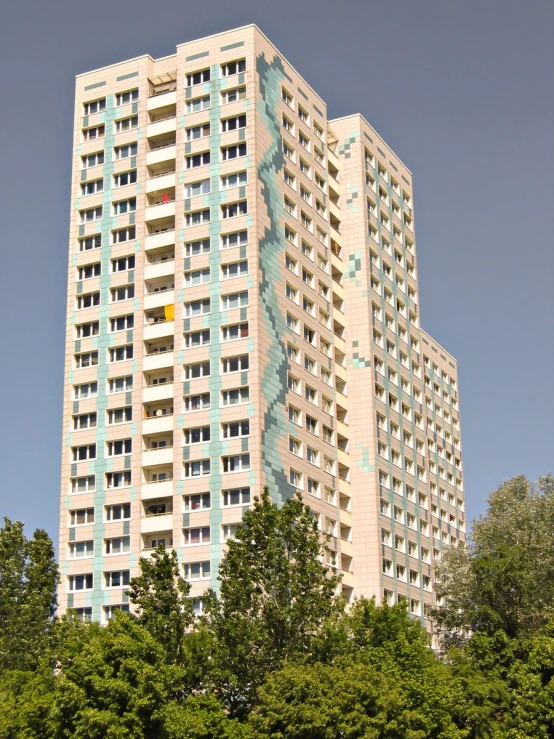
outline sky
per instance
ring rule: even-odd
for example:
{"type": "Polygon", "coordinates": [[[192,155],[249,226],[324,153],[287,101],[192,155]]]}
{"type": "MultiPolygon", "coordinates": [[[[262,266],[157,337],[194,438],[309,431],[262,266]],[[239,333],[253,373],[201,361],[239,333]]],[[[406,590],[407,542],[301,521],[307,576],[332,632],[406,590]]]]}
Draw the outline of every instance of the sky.
{"type": "Polygon", "coordinates": [[[0,515],[25,521],[27,533],[40,526],[57,539],[60,477],[61,426],[74,82],[74,75],[144,54],[159,57],[175,53],[177,44],[254,22],[327,103],[330,118],[361,112],[413,173],[421,317],[422,327],[458,359],[463,455],[468,519],[484,512],[488,493],[504,480],[519,473],[534,479],[554,468],[554,252],[552,219],[554,198],[554,3],[550,0],[368,0],[192,1],[98,0],[91,4],[76,0],[19,0],[4,5],[0,22],[0,62],[3,69],[0,136],[3,145],[0,172],[1,261],[0,272],[0,386],[2,414],[0,424],[0,515]]]}

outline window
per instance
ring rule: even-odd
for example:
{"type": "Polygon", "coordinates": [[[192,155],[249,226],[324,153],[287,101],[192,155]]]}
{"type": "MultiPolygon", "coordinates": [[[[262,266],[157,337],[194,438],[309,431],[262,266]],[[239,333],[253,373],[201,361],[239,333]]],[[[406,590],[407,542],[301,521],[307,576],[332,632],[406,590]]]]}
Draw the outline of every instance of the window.
{"type": "Polygon", "coordinates": [[[249,436],[249,420],[243,420],[241,421],[235,421],[221,424],[222,432],[222,438],[227,439],[244,437],[249,436]]]}
{"type": "Polygon", "coordinates": [[[312,223],[312,219],[303,211],[301,211],[301,222],[304,227],[311,232],[313,229],[312,223]]]}
{"type": "Polygon", "coordinates": [[[250,454],[241,454],[239,455],[234,455],[224,456],[221,458],[222,464],[222,472],[236,472],[250,469],[250,454]]]}
{"type": "Polygon", "coordinates": [[[288,224],[285,224],[284,231],[284,233],[285,239],[294,245],[296,244],[296,239],[297,235],[295,230],[291,228],[288,224]]]}
{"type": "Polygon", "coordinates": [[[289,254],[285,253],[285,264],[286,268],[292,272],[292,273],[297,274],[298,270],[298,264],[296,260],[289,256],[289,254]]]}
{"type": "MultiPolygon", "coordinates": [[[[131,330],[134,326],[134,315],[132,314],[130,315],[122,316],[110,318],[110,332],[117,332],[125,330],[131,330]]],[[[122,361],[117,359],[110,359],[110,361],[122,361]]],[[[131,356],[126,358],[132,358],[132,350],[131,352],[131,356]]],[[[110,353],[114,350],[110,349],[110,353]]]]}
{"type": "Polygon", "coordinates": [[[184,509],[187,512],[191,511],[206,510],[211,509],[211,495],[208,491],[207,493],[202,493],[190,495],[186,495],[183,497],[184,509]]]}
{"type": "Polygon", "coordinates": [[[242,171],[226,175],[221,175],[221,188],[226,189],[246,185],[247,181],[247,171],[242,171]]]}
{"type": "Polygon", "coordinates": [[[248,211],[247,200],[231,203],[221,205],[221,214],[223,219],[233,218],[238,216],[247,214],[248,211]]]}
{"type": "Polygon", "coordinates": [[[207,268],[185,272],[185,284],[188,288],[197,285],[205,284],[210,282],[210,269],[208,266],[207,268]]]}
{"type": "Polygon", "coordinates": [[[310,166],[304,159],[300,158],[300,168],[301,172],[307,176],[309,178],[311,178],[311,168],[310,166]]]}
{"type": "Polygon", "coordinates": [[[113,425],[132,421],[132,406],[122,407],[123,408],[108,409],[108,425],[113,425]]]}
{"type": "Polygon", "coordinates": [[[198,379],[202,377],[209,377],[211,373],[210,366],[210,360],[207,361],[186,365],[185,366],[185,379],[190,380],[194,379],[198,379]]]}
{"type": "Polygon", "coordinates": [[[69,592],[73,592],[93,589],[93,573],[86,573],[88,574],[72,575],[68,577],[69,588],[69,592]]]}
{"type": "Polygon", "coordinates": [[[137,141],[132,143],[126,144],[114,147],[114,152],[115,160],[120,160],[128,158],[137,155],[138,151],[138,145],[137,141]]]}
{"type": "Polygon", "coordinates": [[[286,184],[290,185],[294,190],[296,187],[296,178],[289,170],[285,168],[283,171],[283,178],[286,184]]]}
{"type": "Polygon", "coordinates": [[[107,555],[115,555],[130,552],[130,536],[124,536],[122,537],[116,537],[103,540],[105,545],[104,553],[107,555]]]}
{"type": "Polygon", "coordinates": [[[73,527],[77,526],[86,525],[94,523],[95,517],[95,513],[94,508],[89,508],[77,509],[69,511],[69,526],[73,527]]]}
{"type": "Polygon", "coordinates": [[[291,94],[283,87],[282,88],[282,99],[288,106],[292,108],[293,106],[293,98],[291,94]]]}
{"type": "Polygon", "coordinates": [[[92,557],[94,552],[94,543],[91,539],[90,541],[74,542],[69,542],[69,558],[74,559],[92,557]]]}
{"type": "Polygon", "coordinates": [[[112,244],[116,244],[123,243],[127,241],[134,240],[136,236],[136,230],[135,226],[131,226],[126,228],[116,230],[112,232],[112,244]]]}
{"type": "Polygon", "coordinates": [[[302,484],[303,482],[301,473],[297,471],[290,467],[289,474],[289,484],[294,487],[298,489],[302,489],[302,484]]]}
{"type": "Polygon", "coordinates": [[[104,162],[104,151],[89,154],[81,157],[82,163],[82,168],[84,169],[96,166],[102,165],[104,162]]]}
{"type": "Polygon", "coordinates": [[[191,169],[201,167],[210,164],[210,151],[190,155],[186,157],[186,168],[191,169]]]}
{"type": "Polygon", "coordinates": [[[305,124],[309,125],[309,116],[307,112],[302,106],[298,105],[298,115],[301,121],[302,120],[305,124]]]}
{"type": "Polygon", "coordinates": [[[284,207],[287,212],[294,217],[296,217],[296,204],[292,201],[285,195],[284,198],[284,207]]]}
{"type": "Polygon", "coordinates": [[[192,412],[204,409],[210,409],[210,393],[204,393],[202,394],[192,395],[185,397],[185,412],[192,412]]]}
{"type": "Polygon", "coordinates": [[[210,252],[210,239],[205,239],[201,240],[197,240],[192,242],[185,243],[185,254],[187,257],[200,255],[201,254],[210,252]]]}
{"type": "Polygon", "coordinates": [[[200,427],[184,429],[184,442],[186,446],[205,442],[210,441],[210,426],[204,426],[200,427]]]}
{"type": "MultiPolygon", "coordinates": [[[[136,211],[137,204],[135,196],[126,200],[118,201],[113,203],[114,215],[120,215],[136,211]]],[[[135,238],[134,234],[128,238],[135,238]]],[[[115,239],[113,243],[118,243],[115,239]]],[[[126,239],[119,239],[122,240],[128,240],[126,239]]],[[[114,234],[117,232],[113,232],[114,234]]],[[[133,229],[134,232],[134,226],[133,229]]]]}
{"type": "Polygon", "coordinates": [[[222,91],[221,94],[222,105],[232,103],[246,98],[246,85],[222,91]]]}
{"type": "Polygon", "coordinates": [[[189,212],[185,214],[185,223],[187,227],[191,227],[201,225],[210,222],[210,218],[211,216],[209,208],[205,209],[189,212]]]}
{"type": "Polygon", "coordinates": [[[249,335],[249,326],[247,322],[243,323],[230,325],[222,327],[222,341],[230,341],[248,337],[249,335]]]}
{"type": "Polygon", "coordinates": [[[221,267],[222,279],[231,279],[243,275],[248,274],[248,260],[241,261],[227,264],[222,264],[221,267]]]}
{"type": "Polygon", "coordinates": [[[248,295],[248,291],[243,291],[222,296],[221,301],[221,306],[222,310],[231,310],[247,306],[249,301],[248,295]]]}
{"type": "Polygon", "coordinates": [[[210,134],[210,123],[204,123],[186,129],[186,135],[187,141],[192,141],[209,136],[210,134]]]}
{"type": "Polygon", "coordinates": [[[185,344],[185,348],[195,348],[200,346],[209,345],[211,340],[210,333],[210,329],[205,329],[203,330],[186,333],[184,334],[185,344]]]}
{"type": "Polygon", "coordinates": [[[83,139],[85,142],[95,140],[104,137],[105,133],[105,125],[104,124],[86,129],[83,129],[83,139]]]}
{"type": "Polygon", "coordinates": [[[247,371],[249,368],[249,355],[241,355],[239,356],[226,358],[222,358],[222,371],[224,374],[241,371],[247,371]]]}
{"type": "Polygon", "coordinates": [[[247,387],[238,388],[229,390],[222,390],[222,406],[230,406],[247,403],[249,402],[249,388],[247,387]]]}
{"type": "Polygon", "coordinates": [[[123,487],[127,487],[131,485],[131,470],[126,470],[121,472],[114,472],[106,473],[106,485],[108,489],[118,488],[123,487]]]}
{"type": "Polygon", "coordinates": [[[95,492],[95,478],[94,474],[89,476],[77,477],[71,478],[70,485],[71,493],[76,494],[78,493],[95,492]]]}
{"type": "Polygon", "coordinates": [[[221,147],[221,155],[222,161],[227,161],[232,159],[246,156],[247,152],[247,145],[244,141],[242,143],[221,147]]]}
{"type": "Polygon", "coordinates": [[[222,527],[222,538],[224,542],[235,537],[238,524],[223,524],[222,527]]]}
{"type": "Polygon", "coordinates": [[[296,156],[295,150],[285,141],[283,141],[282,145],[282,149],[283,153],[290,161],[295,162],[296,156]]]}
{"type": "Polygon", "coordinates": [[[210,529],[209,525],[204,527],[188,528],[183,529],[183,542],[184,546],[189,546],[210,543],[210,529]]]}
{"type": "Polygon", "coordinates": [[[127,377],[110,378],[108,382],[108,392],[112,394],[129,391],[133,389],[133,380],[132,376],[125,376],[127,377]]]}
{"type": "Polygon", "coordinates": [[[210,193],[210,179],[205,179],[197,182],[185,185],[185,198],[192,198],[201,195],[210,193]]]}
{"type": "Polygon", "coordinates": [[[99,335],[99,321],[93,321],[76,325],[76,335],[78,339],[91,337],[99,335]]]}
{"type": "Polygon", "coordinates": [[[291,330],[296,333],[299,333],[299,322],[297,318],[288,312],[286,318],[287,323],[287,327],[291,330]]]}
{"type": "Polygon", "coordinates": [[[78,400],[87,398],[96,397],[98,393],[98,383],[95,381],[74,386],[74,400],[78,400]]]}
{"type": "Polygon", "coordinates": [[[81,195],[85,196],[101,192],[103,191],[103,178],[86,182],[81,184],[81,195]]]}
{"type": "Polygon", "coordinates": [[[246,68],[246,59],[240,59],[240,60],[228,62],[221,65],[221,76],[226,77],[245,72],[246,68]]]}
{"type": "Polygon", "coordinates": [[[221,120],[221,129],[223,133],[245,128],[246,126],[246,114],[241,114],[232,117],[221,120]]]}
{"type": "Polygon", "coordinates": [[[87,429],[92,428],[96,428],[97,424],[97,416],[96,412],[74,415],[73,418],[73,429],[74,431],[87,429]]]}
{"type": "Polygon", "coordinates": [[[223,506],[228,507],[228,506],[247,505],[250,503],[250,487],[245,487],[241,488],[222,490],[222,498],[223,506]]]}
{"type": "Polygon", "coordinates": [[[80,211],[80,223],[83,224],[89,223],[98,220],[102,219],[102,205],[97,207],[88,209],[80,211]]]}
{"type": "Polygon", "coordinates": [[[116,106],[120,106],[128,104],[132,102],[138,101],[139,97],[139,89],[134,89],[129,91],[121,92],[116,94],[116,106]]]}
{"type": "Polygon", "coordinates": [[[288,409],[288,416],[289,420],[296,425],[301,426],[301,414],[300,410],[289,404],[288,409]]]}
{"type": "Polygon", "coordinates": [[[210,68],[205,69],[186,74],[186,84],[188,88],[192,86],[210,81],[210,68]]]}
{"type": "Polygon", "coordinates": [[[302,455],[302,445],[300,441],[293,436],[289,436],[289,451],[296,456],[301,457],[302,455]]]}
{"type": "Polygon", "coordinates": [[[282,124],[283,128],[293,135],[294,135],[294,125],[290,119],[285,115],[283,115],[282,118],[282,124]]]}
{"type": "Polygon", "coordinates": [[[119,287],[110,289],[111,302],[120,302],[129,299],[134,298],[135,292],[135,287],[133,284],[123,286],[119,287]]]}
{"type": "Polygon", "coordinates": [[[307,431],[317,436],[318,430],[318,423],[316,419],[305,413],[306,429],[307,431]]]}
{"type": "Polygon", "coordinates": [[[184,577],[187,581],[191,581],[205,579],[210,579],[211,566],[209,561],[205,561],[203,562],[187,563],[183,564],[183,569],[184,577]]]}
{"type": "Polygon", "coordinates": [[[124,570],[122,571],[118,571],[104,572],[104,584],[106,588],[119,588],[130,585],[130,570],[124,570]]]}
{"type": "Polygon", "coordinates": [[[102,608],[102,617],[103,623],[108,623],[114,616],[116,612],[123,612],[128,613],[130,612],[130,608],[128,604],[118,604],[116,605],[104,605],[102,608]]]}
{"type": "Polygon", "coordinates": [[[79,240],[79,251],[81,252],[90,250],[101,247],[101,234],[96,234],[96,235],[83,238],[79,240]]]}
{"type": "Polygon", "coordinates": [[[122,187],[127,185],[137,183],[137,170],[135,169],[130,171],[120,173],[114,175],[114,187],[122,187]]]}
{"type": "Polygon", "coordinates": [[[243,230],[241,231],[235,232],[221,235],[221,246],[223,249],[228,248],[232,248],[238,246],[246,245],[248,242],[248,230],[243,230]]]}
{"type": "Polygon", "coordinates": [[[288,283],[286,283],[286,294],[287,298],[288,298],[295,303],[298,304],[298,296],[299,294],[297,289],[293,287],[288,283]]]}
{"type": "Polygon", "coordinates": [[[131,116],[121,119],[115,121],[115,132],[118,133],[128,131],[138,127],[138,115],[131,116]]]}
{"type": "Polygon", "coordinates": [[[187,101],[186,106],[186,112],[189,113],[198,112],[204,110],[209,109],[211,105],[210,100],[210,95],[207,95],[199,97],[187,101]]]}
{"type": "Polygon", "coordinates": [[[130,439],[126,439],[111,441],[107,442],[107,447],[108,457],[113,457],[117,456],[128,455],[132,453],[132,439],[128,438],[130,439]]]}
{"type": "MultiPolygon", "coordinates": [[[[302,147],[308,151],[310,150],[310,141],[300,130],[299,135],[299,142],[302,147]]],[[[316,153],[319,150],[315,149],[316,153]]]]}
{"type": "Polygon", "coordinates": [[[306,458],[308,462],[316,466],[319,466],[319,452],[316,450],[308,446],[306,449],[306,458]]]}
{"type": "Polygon", "coordinates": [[[73,446],[71,450],[72,454],[72,461],[77,462],[91,460],[96,459],[96,444],[89,444],[91,445],[86,445],[74,447],[73,446]]]}

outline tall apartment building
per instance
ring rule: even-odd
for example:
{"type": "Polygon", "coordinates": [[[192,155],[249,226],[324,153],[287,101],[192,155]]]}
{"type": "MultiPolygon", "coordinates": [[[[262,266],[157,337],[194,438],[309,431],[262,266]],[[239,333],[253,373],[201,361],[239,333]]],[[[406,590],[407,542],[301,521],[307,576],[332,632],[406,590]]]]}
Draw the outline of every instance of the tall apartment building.
{"type": "Polygon", "coordinates": [[[444,547],[464,538],[464,508],[456,361],[420,328],[411,174],[360,114],[328,121],[325,103],[254,25],[177,46],[177,54],[157,60],[144,56],[77,76],[69,259],[60,531],[61,607],[105,622],[117,608],[129,609],[126,586],[139,571],[139,559],[162,542],[175,549],[200,611],[204,589],[217,586],[218,562],[243,513],[265,484],[279,504],[299,489],[332,542],[327,564],[342,571],[342,591],[350,598],[361,594],[390,602],[406,597],[414,614],[424,619],[433,602],[432,566],[444,547]]]}

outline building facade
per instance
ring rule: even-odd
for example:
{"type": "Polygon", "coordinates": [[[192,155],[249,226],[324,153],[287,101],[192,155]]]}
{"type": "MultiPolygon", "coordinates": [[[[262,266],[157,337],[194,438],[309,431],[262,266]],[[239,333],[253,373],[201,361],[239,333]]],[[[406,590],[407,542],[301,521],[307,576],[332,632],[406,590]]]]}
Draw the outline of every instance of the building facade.
{"type": "Polygon", "coordinates": [[[144,56],[77,76],[69,256],[60,528],[61,609],[106,622],[117,608],[129,609],[126,585],[139,571],[139,560],[161,542],[175,550],[200,612],[204,589],[217,586],[217,566],[242,514],[265,484],[279,504],[299,490],[332,541],[327,566],[340,569],[345,596],[376,596],[379,602],[407,598],[413,614],[425,619],[433,602],[432,566],[443,548],[464,539],[464,508],[456,361],[420,327],[411,173],[360,115],[328,121],[325,103],[254,25],[177,46],[177,54],[157,60],[144,56]]]}

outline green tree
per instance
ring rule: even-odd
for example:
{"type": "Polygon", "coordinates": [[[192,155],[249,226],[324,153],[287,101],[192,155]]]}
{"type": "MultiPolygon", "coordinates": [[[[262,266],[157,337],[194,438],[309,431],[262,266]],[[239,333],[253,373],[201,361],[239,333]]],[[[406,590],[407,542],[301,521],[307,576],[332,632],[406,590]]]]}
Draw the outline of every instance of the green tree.
{"type": "Polygon", "coordinates": [[[0,529],[0,672],[11,669],[21,670],[34,669],[48,645],[49,629],[53,621],[56,607],[56,588],[59,577],[52,542],[45,531],[37,529],[30,540],[23,534],[23,523],[4,518],[4,527],[0,529]]]}
{"type": "Polygon", "coordinates": [[[473,523],[467,547],[454,548],[445,553],[444,561],[437,573],[437,594],[445,598],[445,605],[436,611],[435,616],[446,645],[462,641],[469,632],[477,632],[491,635],[502,630],[510,638],[532,635],[548,622],[554,613],[554,479],[549,476],[540,479],[536,486],[521,476],[508,480],[489,496],[487,512],[473,523]]]}
{"type": "Polygon", "coordinates": [[[185,633],[194,620],[192,602],[189,597],[190,585],[180,576],[177,556],[174,550],[168,551],[161,544],[149,558],[140,558],[141,575],[131,580],[129,593],[131,602],[137,606],[138,623],[145,627],[155,640],[164,647],[168,662],[182,663],[185,650],[185,633]]]}
{"type": "Polygon", "coordinates": [[[246,512],[233,540],[229,541],[226,554],[219,571],[220,591],[219,598],[212,591],[207,594],[205,626],[211,641],[205,685],[216,689],[232,715],[243,717],[247,713],[258,688],[269,673],[292,659],[309,658],[327,620],[345,605],[334,596],[340,579],[319,561],[326,555],[327,547],[307,506],[303,505],[300,496],[290,499],[280,508],[272,502],[266,487],[260,499],[255,498],[253,507],[246,512]]]}
{"type": "Polygon", "coordinates": [[[507,739],[551,739],[554,735],[554,618],[542,632],[527,642],[525,658],[514,661],[507,678],[510,702],[507,718],[508,730],[506,734],[507,739]]]}
{"type": "Polygon", "coordinates": [[[167,704],[177,698],[182,678],[182,669],[174,665],[167,665],[164,649],[147,630],[128,614],[117,614],[105,628],[92,624],[85,626],[81,640],[75,638],[73,644],[80,649],[65,651],[59,663],[53,702],[48,719],[48,738],[59,739],[70,737],[74,739],[145,739],[159,737],[164,725],[163,711],[167,704]]]}

